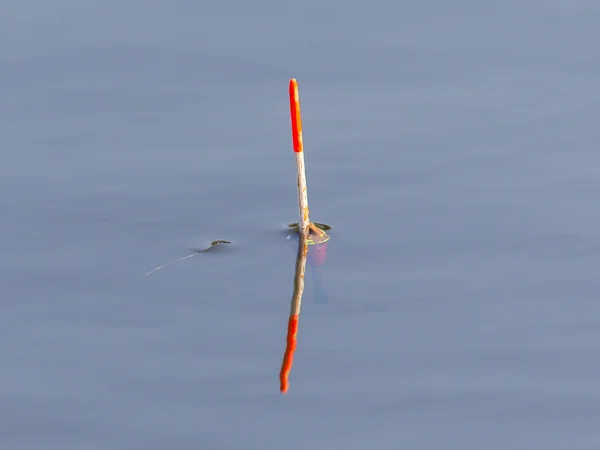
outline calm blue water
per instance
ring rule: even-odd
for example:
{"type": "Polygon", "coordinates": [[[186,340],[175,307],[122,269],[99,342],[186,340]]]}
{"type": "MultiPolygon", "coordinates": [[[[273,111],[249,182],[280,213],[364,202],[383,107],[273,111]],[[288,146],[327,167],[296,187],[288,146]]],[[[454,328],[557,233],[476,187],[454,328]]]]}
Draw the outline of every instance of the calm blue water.
{"type": "Polygon", "coordinates": [[[0,448],[9,450],[154,449],[401,449],[596,450],[600,444],[600,281],[599,142],[600,85],[599,32],[600,3],[589,1],[426,2],[304,2],[298,5],[272,0],[226,2],[58,0],[7,2],[0,7],[0,448]],[[287,84],[291,76],[299,79],[312,219],[335,226],[325,263],[315,274],[309,269],[290,393],[280,396],[278,375],[284,348],[296,252],[281,230],[297,217],[294,158],[291,146],[287,84]],[[143,273],[215,239],[234,241],[220,251],[203,254],[145,277],[143,273]]]}

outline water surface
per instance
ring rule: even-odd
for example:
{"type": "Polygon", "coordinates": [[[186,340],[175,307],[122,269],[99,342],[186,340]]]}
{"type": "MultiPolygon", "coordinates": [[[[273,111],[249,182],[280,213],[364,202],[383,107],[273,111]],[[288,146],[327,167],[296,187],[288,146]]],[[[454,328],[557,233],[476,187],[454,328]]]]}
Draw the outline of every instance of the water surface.
{"type": "Polygon", "coordinates": [[[600,358],[600,276],[600,214],[595,203],[600,189],[597,116],[600,111],[600,63],[595,53],[600,6],[590,1],[430,2],[415,4],[380,1],[361,3],[308,1],[295,5],[268,0],[245,2],[67,1],[9,3],[0,7],[0,249],[1,314],[0,443],[6,449],[163,449],[168,448],[287,449],[596,449],[600,441],[600,358]],[[294,160],[289,127],[287,85],[290,76],[299,79],[312,219],[335,226],[324,266],[319,271],[329,301],[319,303],[309,269],[290,392],[282,397],[277,389],[297,253],[282,231],[297,215],[294,160]],[[201,255],[144,277],[147,270],[216,239],[234,241],[222,251],[201,255]]]}

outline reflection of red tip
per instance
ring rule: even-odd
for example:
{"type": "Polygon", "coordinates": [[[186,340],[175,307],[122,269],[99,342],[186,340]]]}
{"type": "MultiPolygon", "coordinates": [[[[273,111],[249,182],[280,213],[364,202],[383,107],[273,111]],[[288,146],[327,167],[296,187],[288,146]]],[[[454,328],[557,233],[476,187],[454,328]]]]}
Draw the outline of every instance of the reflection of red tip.
{"type": "Polygon", "coordinates": [[[285,394],[289,388],[289,376],[293,363],[293,359],[297,341],[298,324],[299,316],[297,315],[291,315],[288,322],[287,341],[286,348],[280,373],[280,391],[285,394]]]}

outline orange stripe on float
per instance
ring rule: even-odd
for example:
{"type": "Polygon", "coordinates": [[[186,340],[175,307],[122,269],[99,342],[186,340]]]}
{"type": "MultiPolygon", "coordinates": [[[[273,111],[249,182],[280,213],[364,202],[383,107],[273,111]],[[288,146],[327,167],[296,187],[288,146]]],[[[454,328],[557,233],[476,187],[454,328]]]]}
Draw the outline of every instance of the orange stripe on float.
{"type": "Polygon", "coordinates": [[[285,394],[289,388],[289,376],[293,363],[294,354],[297,342],[298,325],[299,315],[293,315],[289,317],[286,348],[280,373],[280,391],[285,394]]]}
{"type": "Polygon", "coordinates": [[[294,152],[299,153],[303,151],[302,132],[302,125],[300,109],[298,86],[296,79],[292,78],[289,83],[290,107],[294,152]]]}

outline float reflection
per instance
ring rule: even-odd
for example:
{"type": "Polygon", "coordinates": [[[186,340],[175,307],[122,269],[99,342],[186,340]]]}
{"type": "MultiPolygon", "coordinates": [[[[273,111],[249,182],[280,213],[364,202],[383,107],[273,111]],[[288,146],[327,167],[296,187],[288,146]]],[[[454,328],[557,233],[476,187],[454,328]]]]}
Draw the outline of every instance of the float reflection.
{"type": "Polygon", "coordinates": [[[289,376],[292,368],[297,342],[300,313],[303,293],[304,293],[306,268],[307,262],[311,268],[315,284],[315,298],[318,303],[326,303],[328,296],[327,292],[323,286],[321,274],[319,270],[325,262],[327,251],[327,244],[330,237],[322,230],[320,235],[312,234],[307,238],[299,236],[298,241],[294,280],[294,286],[287,329],[286,346],[280,373],[280,392],[285,393],[289,391],[289,376]]]}

